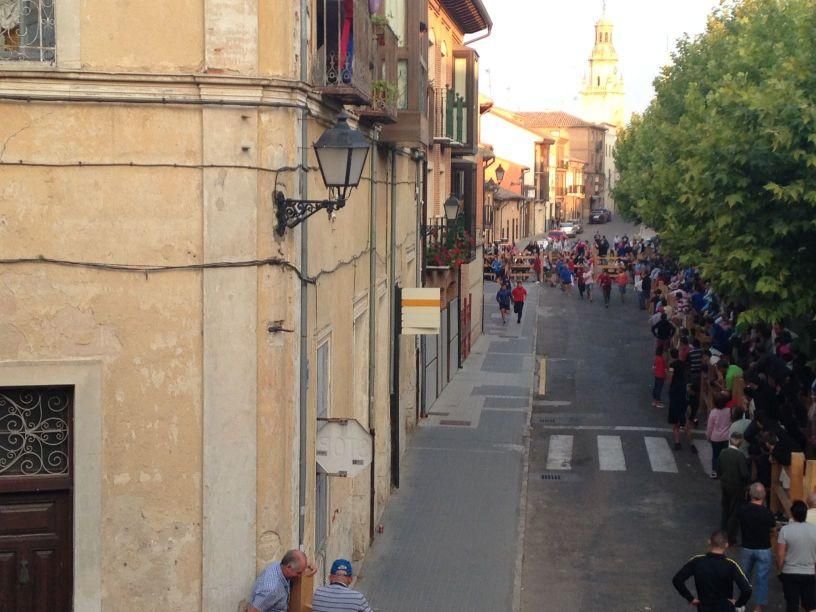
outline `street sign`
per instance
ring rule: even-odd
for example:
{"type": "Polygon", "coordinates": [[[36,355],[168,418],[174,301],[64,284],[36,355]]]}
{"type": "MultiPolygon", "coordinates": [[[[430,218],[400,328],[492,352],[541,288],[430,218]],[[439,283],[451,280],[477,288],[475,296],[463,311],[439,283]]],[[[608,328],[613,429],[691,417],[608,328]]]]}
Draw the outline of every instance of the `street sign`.
{"type": "Polygon", "coordinates": [[[402,330],[403,335],[439,335],[441,323],[441,294],[439,288],[403,288],[401,292],[402,330]]]}
{"type": "Polygon", "coordinates": [[[354,477],[363,470],[371,463],[373,454],[373,443],[371,434],[355,419],[319,419],[316,447],[316,460],[319,468],[324,472],[330,475],[346,477],[354,477]]]}

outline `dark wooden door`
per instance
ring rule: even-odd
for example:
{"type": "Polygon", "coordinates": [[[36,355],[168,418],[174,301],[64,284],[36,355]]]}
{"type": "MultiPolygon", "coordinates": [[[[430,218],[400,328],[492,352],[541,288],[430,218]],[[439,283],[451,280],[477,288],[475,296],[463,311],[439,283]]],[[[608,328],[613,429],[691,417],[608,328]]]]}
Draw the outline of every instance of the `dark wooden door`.
{"type": "Polygon", "coordinates": [[[73,405],[73,389],[64,387],[21,387],[15,388],[0,388],[0,612],[70,612],[72,608],[73,577],[72,572],[72,442],[71,429],[73,405]]]}

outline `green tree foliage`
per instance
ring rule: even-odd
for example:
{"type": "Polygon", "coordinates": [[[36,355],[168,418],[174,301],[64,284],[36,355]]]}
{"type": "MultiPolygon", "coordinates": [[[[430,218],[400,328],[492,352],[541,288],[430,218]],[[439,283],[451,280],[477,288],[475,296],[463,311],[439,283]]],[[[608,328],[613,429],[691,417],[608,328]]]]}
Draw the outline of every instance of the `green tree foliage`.
{"type": "Polygon", "coordinates": [[[618,141],[615,158],[621,177],[613,193],[624,216],[639,219],[659,232],[669,252],[685,263],[697,264],[722,296],[748,304],[750,308],[740,322],[773,321],[785,317],[812,316],[816,299],[816,0],[731,0],[712,13],[705,34],[679,42],[672,62],[655,81],[656,97],[642,116],[635,116],[618,141]]]}

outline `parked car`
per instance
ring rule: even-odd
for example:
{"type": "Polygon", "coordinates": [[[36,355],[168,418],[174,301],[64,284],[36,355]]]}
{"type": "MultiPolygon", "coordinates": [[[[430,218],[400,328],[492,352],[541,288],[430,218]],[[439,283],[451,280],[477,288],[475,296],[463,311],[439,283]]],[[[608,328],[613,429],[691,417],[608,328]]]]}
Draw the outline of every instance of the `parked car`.
{"type": "Polygon", "coordinates": [[[593,209],[590,213],[589,221],[591,225],[592,224],[600,223],[601,224],[609,222],[612,220],[612,214],[609,210],[602,208],[597,209],[593,209]]]}
{"type": "Polygon", "coordinates": [[[564,221],[559,224],[559,230],[563,231],[567,236],[567,237],[571,238],[576,236],[578,232],[576,226],[570,221],[564,221]]]}
{"type": "Polygon", "coordinates": [[[583,224],[581,219],[572,219],[568,221],[568,222],[572,224],[575,228],[575,230],[576,234],[580,234],[584,232],[583,224]]]}

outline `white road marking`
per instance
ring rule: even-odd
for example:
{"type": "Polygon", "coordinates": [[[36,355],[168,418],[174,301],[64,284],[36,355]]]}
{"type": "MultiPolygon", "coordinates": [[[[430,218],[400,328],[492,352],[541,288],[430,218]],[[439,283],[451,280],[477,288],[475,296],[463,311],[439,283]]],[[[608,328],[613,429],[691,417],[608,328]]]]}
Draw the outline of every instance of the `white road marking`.
{"type": "Polygon", "coordinates": [[[558,407],[571,405],[572,402],[568,401],[558,400],[535,400],[536,405],[558,407]]]}
{"type": "Polygon", "coordinates": [[[710,474],[712,470],[712,451],[710,443],[705,441],[694,444],[698,451],[698,457],[703,470],[705,474],[710,474]]]}
{"type": "Polygon", "coordinates": [[[546,395],[547,379],[547,362],[546,358],[541,358],[539,364],[539,372],[538,395],[541,396],[546,395]]]}
{"type": "Polygon", "coordinates": [[[570,470],[573,445],[573,436],[569,435],[551,435],[550,437],[547,461],[546,470],[570,470]]]}
{"type": "Polygon", "coordinates": [[[644,437],[645,442],[652,471],[656,472],[677,473],[678,471],[674,456],[666,439],[662,437],[644,437]]]}
{"type": "MultiPolygon", "coordinates": [[[[673,433],[671,428],[650,427],[628,426],[581,425],[545,425],[538,423],[534,423],[537,428],[544,430],[550,430],[599,431],[622,432],[668,433],[673,433]]],[[[694,432],[693,436],[705,437],[705,432],[694,432]]]]}
{"type": "Polygon", "coordinates": [[[597,440],[599,459],[600,471],[626,471],[626,465],[620,436],[616,436],[598,435],[597,440]]]}

